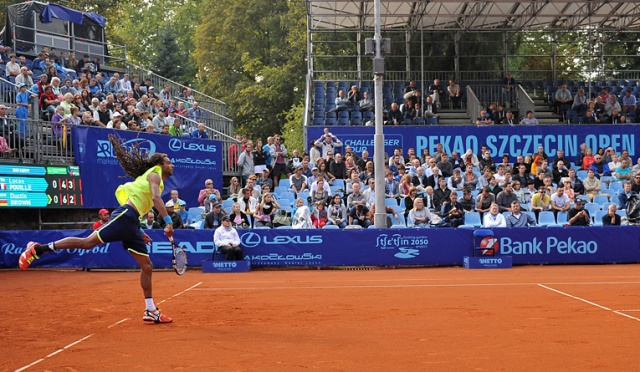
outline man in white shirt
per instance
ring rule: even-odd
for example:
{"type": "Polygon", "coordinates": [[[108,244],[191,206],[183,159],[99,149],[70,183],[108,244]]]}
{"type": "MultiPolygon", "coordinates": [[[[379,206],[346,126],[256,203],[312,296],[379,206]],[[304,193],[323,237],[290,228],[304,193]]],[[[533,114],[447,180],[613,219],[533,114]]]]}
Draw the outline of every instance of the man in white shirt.
{"type": "Polygon", "coordinates": [[[551,197],[551,210],[555,213],[568,211],[570,208],[570,200],[568,196],[564,192],[563,188],[559,187],[555,193],[551,197]]]}
{"type": "Polygon", "coordinates": [[[506,221],[503,215],[499,213],[499,207],[497,203],[492,203],[489,212],[491,213],[485,213],[483,220],[483,227],[487,228],[498,227],[506,227],[506,221]]]}
{"type": "Polygon", "coordinates": [[[369,189],[366,190],[362,193],[364,197],[365,204],[368,208],[369,207],[374,204],[375,204],[375,179],[371,177],[368,181],[369,185],[369,189]]]}
{"type": "Polygon", "coordinates": [[[226,260],[243,260],[243,253],[240,247],[240,239],[236,229],[231,226],[230,216],[226,215],[222,219],[222,226],[221,226],[215,230],[213,240],[215,245],[220,252],[226,254],[226,260]]]}

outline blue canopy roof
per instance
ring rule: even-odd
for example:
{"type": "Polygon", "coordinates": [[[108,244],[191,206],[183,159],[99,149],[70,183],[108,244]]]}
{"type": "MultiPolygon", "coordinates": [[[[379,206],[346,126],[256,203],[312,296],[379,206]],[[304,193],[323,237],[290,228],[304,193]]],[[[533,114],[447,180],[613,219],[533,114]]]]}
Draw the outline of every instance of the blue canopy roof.
{"type": "Polygon", "coordinates": [[[106,24],[106,19],[97,13],[91,12],[84,13],[79,11],[68,8],[60,5],[48,3],[45,7],[41,15],[42,23],[48,23],[52,22],[52,18],[56,18],[78,24],[83,24],[83,15],[95,22],[104,28],[106,24]]]}

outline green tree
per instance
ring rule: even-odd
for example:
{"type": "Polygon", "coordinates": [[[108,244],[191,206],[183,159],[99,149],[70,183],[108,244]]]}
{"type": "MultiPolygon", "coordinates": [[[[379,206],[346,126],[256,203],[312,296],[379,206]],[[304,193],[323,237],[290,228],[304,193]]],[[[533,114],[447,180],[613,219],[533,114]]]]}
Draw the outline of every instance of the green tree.
{"type": "Polygon", "coordinates": [[[188,62],[188,60],[182,60],[179,54],[180,52],[177,40],[175,39],[173,30],[170,26],[163,29],[158,36],[159,42],[153,58],[149,63],[149,67],[157,74],[173,81],[179,81],[181,78],[181,71],[183,67],[183,63],[188,62]]]}
{"type": "Polygon", "coordinates": [[[280,132],[291,107],[303,97],[305,92],[306,54],[306,11],[302,2],[255,0],[248,0],[240,6],[233,0],[206,0],[203,6],[217,17],[205,17],[196,31],[196,45],[195,56],[199,69],[199,75],[203,92],[228,103],[228,116],[234,120],[236,130],[253,138],[262,138],[280,132]]]}
{"type": "Polygon", "coordinates": [[[171,33],[172,38],[175,42],[171,55],[176,56],[179,66],[175,68],[176,72],[172,74],[177,82],[192,86],[196,80],[197,69],[192,52],[195,48],[194,37],[195,29],[199,25],[203,12],[203,0],[174,0],[158,1],[132,0],[125,2],[121,0],[101,0],[105,1],[121,1],[121,5],[110,10],[110,15],[107,22],[107,34],[111,43],[126,46],[128,59],[131,63],[145,67],[152,65],[158,65],[160,60],[166,53],[168,46],[164,44],[166,40],[166,34],[171,33]]]}

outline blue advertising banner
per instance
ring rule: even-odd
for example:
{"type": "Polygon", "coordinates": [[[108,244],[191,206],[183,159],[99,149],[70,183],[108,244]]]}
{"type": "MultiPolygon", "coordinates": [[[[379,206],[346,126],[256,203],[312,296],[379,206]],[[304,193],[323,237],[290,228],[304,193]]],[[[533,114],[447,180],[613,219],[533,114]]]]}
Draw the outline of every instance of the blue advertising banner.
{"type": "Polygon", "coordinates": [[[164,135],[86,127],[74,127],[72,135],[76,163],[80,166],[83,189],[84,208],[92,208],[115,207],[119,205],[114,195],[116,188],[121,184],[132,180],[125,175],[116,157],[108,138],[108,134],[116,134],[125,140],[125,146],[130,148],[136,146],[150,155],[156,152],[166,153],[175,165],[173,176],[164,181],[163,200],[167,200],[172,189],[179,190],[179,197],[186,202],[188,206],[198,206],[197,199],[200,189],[204,188],[205,179],[213,179],[216,188],[221,189],[223,183],[222,168],[222,146],[219,141],[173,137],[164,135]]]}
{"type": "MultiPolygon", "coordinates": [[[[464,126],[407,126],[393,127],[385,126],[385,151],[389,154],[393,154],[393,149],[399,146],[403,148],[405,155],[407,149],[414,148],[419,155],[425,147],[433,154],[438,143],[442,143],[444,151],[450,154],[454,151],[462,154],[469,148],[477,155],[483,143],[487,146],[496,161],[504,154],[508,154],[513,162],[517,156],[536,153],[539,146],[543,146],[548,156],[555,157],[558,150],[563,150],[568,158],[574,158],[578,153],[580,144],[584,143],[595,152],[599,148],[612,147],[618,154],[624,149],[628,150],[631,157],[640,156],[640,131],[640,127],[636,125],[542,125],[540,126],[492,126],[486,127],[464,126]]],[[[366,148],[372,158],[374,151],[374,127],[330,127],[331,133],[343,142],[343,146],[351,146],[358,155],[366,148]]],[[[323,127],[307,127],[308,139],[318,139],[323,133],[323,127]]]]}
{"type": "MultiPolygon", "coordinates": [[[[330,230],[239,230],[245,259],[250,261],[252,267],[277,266],[404,266],[420,265],[431,266],[463,265],[463,256],[473,256],[473,230],[442,228],[438,229],[402,229],[330,230]]],[[[568,228],[509,228],[493,229],[500,254],[511,256],[514,265],[533,264],[627,263],[640,262],[640,227],[572,227],[568,228]]],[[[33,267],[79,268],[134,268],[138,265],[119,243],[106,243],[89,250],[68,249],[45,255],[34,263],[33,267]]],[[[20,254],[29,241],[51,242],[68,236],[86,236],[92,232],[88,230],[70,230],[66,231],[0,231],[0,267],[15,268],[20,254]]],[[[202,261],[211,259],[213,251],[213,230],[177,230],[174,239],[186,248],[191,266],[200,266],[202,261]]],[[[149,248],[151,259],[156,267],[171,268],[171,245],[160,230],[149,230],[148,233],[153,240],[149,248]]]]}

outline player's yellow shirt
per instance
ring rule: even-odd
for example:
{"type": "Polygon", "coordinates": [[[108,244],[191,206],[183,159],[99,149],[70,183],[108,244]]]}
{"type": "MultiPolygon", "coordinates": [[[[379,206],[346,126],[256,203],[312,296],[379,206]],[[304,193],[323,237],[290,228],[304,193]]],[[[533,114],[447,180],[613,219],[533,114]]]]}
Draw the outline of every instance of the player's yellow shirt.
{"type": "Polygon", "coordinates": [[[141,176],[137,177],[135,181],[128,182],[118,187],[115,193],[117,199],[120,205],[126,204],[127,200],[131,200],[136,209],[141,216],[145,215],[150,211],[153,206],[153,199],[151,189],[147,177],[151,173],[157,173],[160,177],[159,189],[162,194],[164,187],[162,176],[162,171],[161,167],[157,165],[149,169],[141,176]]]}

